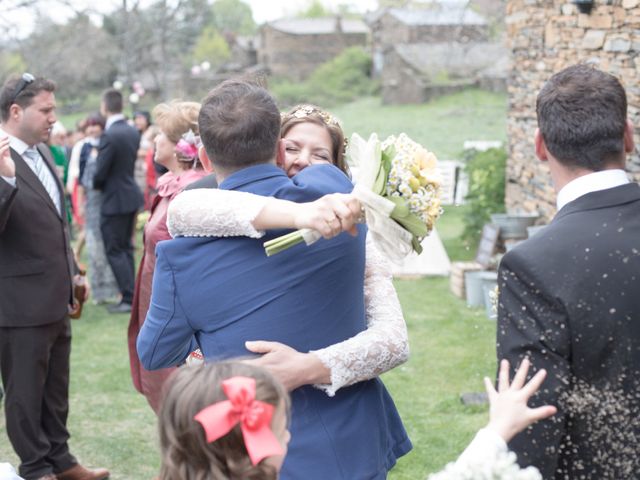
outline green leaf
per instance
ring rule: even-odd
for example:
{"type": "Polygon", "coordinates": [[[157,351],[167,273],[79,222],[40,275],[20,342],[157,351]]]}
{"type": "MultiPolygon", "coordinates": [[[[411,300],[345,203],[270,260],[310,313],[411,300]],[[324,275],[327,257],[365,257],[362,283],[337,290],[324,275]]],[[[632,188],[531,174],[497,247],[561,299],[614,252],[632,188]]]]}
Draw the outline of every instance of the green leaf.
{"type": "Polygon", "coordinates": [[[398,217],[394,216],[392,211],[391,217],[407,230],[415,236],[419,237],[423,237],[427,235],[428,231],[427,226],[422,222],[416,214],[410,213],[406,216],[398,217]]]}
{"type": "Polygon", "coordinates": [[[399,218],[404,218],[410,214],[409,206],[405,199],[401,197],[388,196],[384,198],[386,198],[395,204],[395,206],[391,214],[391,218],[396,220],[399,218]]]}
{"type": "Polygon", "coordinates": [[[419,240],[415,235],[412,239],[412,246],[414,250],[417,254],[421,254],[423,250],[423,248],[420,241],[419,240]]]}

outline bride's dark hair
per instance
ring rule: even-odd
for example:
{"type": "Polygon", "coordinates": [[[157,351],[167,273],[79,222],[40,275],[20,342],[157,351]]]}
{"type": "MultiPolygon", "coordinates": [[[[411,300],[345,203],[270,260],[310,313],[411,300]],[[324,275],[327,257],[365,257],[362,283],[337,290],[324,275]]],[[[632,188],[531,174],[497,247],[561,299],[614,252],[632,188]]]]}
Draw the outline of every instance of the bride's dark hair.
{"type": "Polygon", "coordinates": [[[256,399],[273,405],[277,408],[284,403],[288,412],[289,404],[288,395],[281,384],[263,369],[242,363],[232,362],[181,367],[167,382],[169,386],[164,399],[159,416],[160,441],[162,460],[160,475],[160,480],[207,480],[211,479],[250,480],[277,480],[277,471],[272,465],[266,464],[266,459],[255,466],[251,464],[239,425],[235,426],[228,434],[211,443],[207,443],[204,430],[194,417],[199,411],[210,405],[227,399],[221,385],[224,380],[237,376],[251,377],[256,380],[256,399]]]}

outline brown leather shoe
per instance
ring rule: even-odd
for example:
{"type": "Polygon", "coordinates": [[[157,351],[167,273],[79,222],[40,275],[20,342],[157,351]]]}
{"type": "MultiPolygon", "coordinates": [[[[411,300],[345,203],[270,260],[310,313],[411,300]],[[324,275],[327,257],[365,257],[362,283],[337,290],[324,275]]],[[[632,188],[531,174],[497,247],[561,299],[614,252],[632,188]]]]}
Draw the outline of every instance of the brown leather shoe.
{"type": "Polygon", "coordinates": [[[48,474],[38,478],[37,480],[57,480],[57,479],[56,475],[52,474],[48,474]]]}
{"type": "Polygon", "coordinates": [[[57,474],[57,480],[104,480],[109,478],[109,471],[103,468],[92,470],[86,468],[79,464],[78,464],[73,467],[63,472],[57,474]]]}

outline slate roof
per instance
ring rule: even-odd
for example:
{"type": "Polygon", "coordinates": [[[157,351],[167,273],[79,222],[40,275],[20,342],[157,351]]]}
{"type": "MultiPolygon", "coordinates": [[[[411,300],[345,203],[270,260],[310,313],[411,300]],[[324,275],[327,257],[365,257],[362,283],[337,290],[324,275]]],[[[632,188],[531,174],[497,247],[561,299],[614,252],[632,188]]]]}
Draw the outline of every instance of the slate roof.
{"type": "Polygon", "coordinates": [[[366,17],[369,24],[374,23],[386,14],[391,15],[404,24],[412,26],[464,25],[487,25],[487,21],[484,17],[472,10],[455,6],[442,6],[438,8],[426,9],[409,9],[387,8],[379,10],[366,17]]]}
{"type": "MultiPolygon", "coordinates": [[[[336,27],[337,17],[326,17],[322,18],[283,18],[265,24],[281,32],[290,34],[299,35],[324,34],[332,34],[337,32],[336,27]]],[[[340,18],[342,32],[347,33],[368,33],[369,29],[363,21],[359,20],[340,18]]]]}

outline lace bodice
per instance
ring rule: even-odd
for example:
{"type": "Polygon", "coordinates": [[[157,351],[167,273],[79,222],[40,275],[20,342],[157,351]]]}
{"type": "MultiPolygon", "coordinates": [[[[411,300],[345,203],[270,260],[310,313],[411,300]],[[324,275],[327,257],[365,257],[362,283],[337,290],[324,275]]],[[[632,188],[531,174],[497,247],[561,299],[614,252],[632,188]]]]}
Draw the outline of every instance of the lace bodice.
{"type": "MultiPolygon", "coordinates": [[[[367,237],[364,293],[367,325],[368,329],[344,341],[313,352],[331,372],[331,384],[317,386],[331,396],[342,387],[375,377],[406,361],[409,353],[407,331],[400,304],[393,284],[389,263],[376,248],[372,241],[367,237]]],[[[265,233],[255,229],[251,223],[263,208],[269,198],[243,192],[213,189],[197,189],[184,192],[176,197],[169,207],[167,225],[172,236],[245,236],[259,238],[265,233]]]]}

